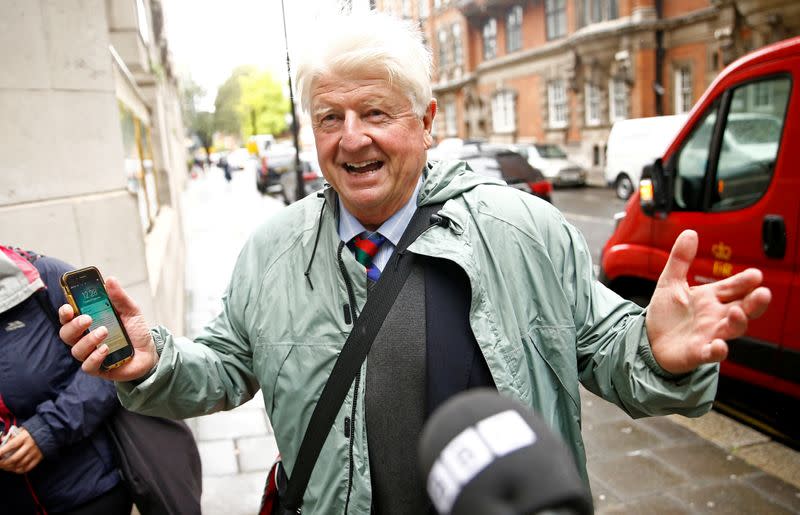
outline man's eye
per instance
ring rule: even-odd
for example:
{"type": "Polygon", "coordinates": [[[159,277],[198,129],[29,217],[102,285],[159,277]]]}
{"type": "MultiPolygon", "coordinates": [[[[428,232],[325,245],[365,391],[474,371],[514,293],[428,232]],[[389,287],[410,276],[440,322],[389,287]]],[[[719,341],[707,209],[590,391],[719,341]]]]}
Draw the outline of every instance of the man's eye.
{"type": "Polygon", "coordinates": [[[380,110],[375,109],[367,112],[367,117],[372,118],[377,118],[385,116],[384,112],[380,110]]]}

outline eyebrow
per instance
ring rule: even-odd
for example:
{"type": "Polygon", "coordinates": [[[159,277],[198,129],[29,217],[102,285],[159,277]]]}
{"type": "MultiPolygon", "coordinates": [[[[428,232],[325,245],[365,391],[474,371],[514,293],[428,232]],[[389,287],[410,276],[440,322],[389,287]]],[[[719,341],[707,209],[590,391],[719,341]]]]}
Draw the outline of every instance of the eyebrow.
{"type": "MultiPolygon", "coordinates": [[[[390,98],[382,98],[370,97],[364,101],[361,107],[368,108],[379,108],[385,111],[394,111],[393,106],[387,105],[390,104],[390,98]]],[[[335,111],[339,108],[337,104],[327,104],[327,103],[315,108],[312,108],[310,114],[313,119],[320,115],[331,111],[335,111]]]]}

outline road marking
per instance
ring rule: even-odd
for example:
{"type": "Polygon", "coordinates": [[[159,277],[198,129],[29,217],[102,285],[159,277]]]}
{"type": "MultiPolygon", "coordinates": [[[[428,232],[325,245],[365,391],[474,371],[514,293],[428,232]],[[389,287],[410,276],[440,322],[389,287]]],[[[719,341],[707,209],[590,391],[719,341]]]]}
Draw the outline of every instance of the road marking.
{"type": "Polygon", "coordinates": [[[562,214],[567,218],[575,219],[582,222],[587,222],[601,224],[610,226],[614,226],[614,220],[610,217],[598,217],[587,215],[562,211],[562,214]]]}

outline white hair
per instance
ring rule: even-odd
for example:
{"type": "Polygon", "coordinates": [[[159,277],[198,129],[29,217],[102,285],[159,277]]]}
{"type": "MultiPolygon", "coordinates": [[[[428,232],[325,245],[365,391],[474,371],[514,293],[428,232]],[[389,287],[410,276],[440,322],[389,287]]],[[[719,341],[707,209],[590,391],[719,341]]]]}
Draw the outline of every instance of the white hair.
{"type": "Polygon", "coordinates": [[[332,74],[355,78],[377,75],[407,94],[416,115],[423,116],[432,98],[431,79],[432,60],[430,51],[425,44],[419,27],[412,23],[378,11],[369,11],[365,13],[343,14],[327,17],[319,22],[319,27],[310,32],[308,40],[313,43],[301,55],[297,65],[296,82],[301,98],[301,105],[306,112],[310,112],[312,87],[319,78],[332,74]]]}

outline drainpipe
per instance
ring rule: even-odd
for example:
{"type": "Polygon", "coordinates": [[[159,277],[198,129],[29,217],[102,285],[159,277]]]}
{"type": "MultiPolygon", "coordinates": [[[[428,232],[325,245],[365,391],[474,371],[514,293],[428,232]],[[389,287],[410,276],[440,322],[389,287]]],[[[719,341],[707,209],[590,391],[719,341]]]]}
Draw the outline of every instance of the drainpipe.
{"type": "MultiPolygon", "coordinates": [[[[663,40],[664,40],[664,30],[658,27],[655,33],[656,43],[655,70],[655,107],[656,115],[660,116],[664,114],[664,91],[665,93],[663,72],[665,51],[663,40]]],[[[656,18],[657,22],[663,18],[663,0],[655,0],[656,18]]]]}

